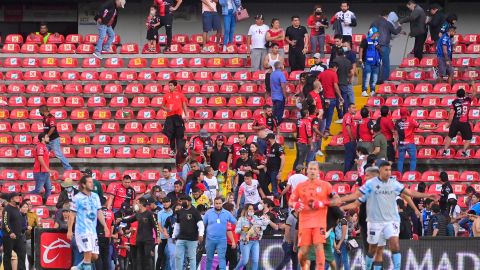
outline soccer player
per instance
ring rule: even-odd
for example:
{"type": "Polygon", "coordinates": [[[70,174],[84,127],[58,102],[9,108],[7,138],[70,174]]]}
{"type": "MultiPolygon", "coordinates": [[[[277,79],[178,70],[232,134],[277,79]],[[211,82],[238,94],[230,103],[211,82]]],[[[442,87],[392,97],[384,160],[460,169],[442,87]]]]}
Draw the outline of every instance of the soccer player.
{"type": "Polygon", "coordinates": [[[72,241],[73,233],[73,225],[75,222],[75,240],[79,250],[84,256],[83,262],[76,266],[72,266],[71,270],[92,270],[92,261],[94,261],[98,258],[99,250],[96,227],[97,223],[97,219],[103,227],[105,234],[109,234],[109,229],[105,221],[100,200],[97,194],[92,192],[94,187],[92,178],[83,176],[79,182],[81,192],[77,194],[73,197],[71,212],[68,224],[67,238],[72,241]]]}
{"type": "Polygon", "coordinates": [[[299,249],[298,256],[300,264],[303,270],[308,269],[307,257],[309,248],[313,244],[315,248],[316,258],[316,269],[324,269],[325,258],[323,245],[326,241],[326,219],[328,206],[337,204],[337,199],[333,199],[333,192],[331,184],[325,181],[319,179],[320,167],[319,162],[313,161],[308,164],[307,172],[308,180],[299,184],[294,191],[289,200],[289,206],[295,209],[298,214],[299,212],[298,241],[299,249]]]}
{"type": "Polygon", "coordinates": [[[374,270],[382,269],[382,262],[373,262],[378,246],[384,246],[388,239],[389,249],[391,250],[394,270],[401,270],[401,256],[399,242],[400,218],[396,201],[397,196],[404,194],[410,197],[421,198],[435,198],[435,195],[417,192],[404,187],[401,183],[391,178],[391,164],[387,161],[382,161],[378,163],[379,171],[379,176],[369,180],[360,188],[353,193],[339,199],[343,202],[355,200],[357,201],[342,207],[344,211],[356,208],[362,203],[366,201],[367,217],[367,228],[368,232],[367,241],[369,244],[369,249],[366,256],[366,269],[371,269],[374,264],[374,270]]]}

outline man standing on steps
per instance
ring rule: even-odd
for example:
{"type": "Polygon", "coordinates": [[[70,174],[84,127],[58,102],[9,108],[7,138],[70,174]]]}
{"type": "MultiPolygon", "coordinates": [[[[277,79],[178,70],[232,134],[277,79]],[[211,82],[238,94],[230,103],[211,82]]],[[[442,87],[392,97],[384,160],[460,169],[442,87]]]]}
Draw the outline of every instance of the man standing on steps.
{"type": "Polygon", "coordinates": [[[343,143],[345,148],[344,170],[344,174],[352,169],[355,159],[356,155],[357,137],[358,139],[357,128],[357,124],[354,119],[356,112],[356,105],[353,103],[348,106],[348,111],[345,115],[342,125],[343,143]]]}
{"type": "Polygon", "coordinates": [[[158,8],[158,14],[160,17],[160,28],[165,26],[165,31],[167,38],[167,42],[165,47],[163,51],[165,53],[170,51],[170,46],[172,42],[173,15],[173,12],[177,10],[180,6],[182,4],[182,0],[154,0],[154,2],[158,8]],[[174,1],[176,3],[174,6],[174,1]]]}
{"type": "Polygon", "coordinates": [[[289,45],[289,53],[288,58],[291,69],[291,71],[304,71],[305,67],[305,56],[308,50],[309,42],[309,37],[307,29],[304,26],[300,25],[300,20],[299,16],[292,16],[291,21],[292,25],[287,28],[285,34],[286,40],[289,45]]]}
{"type": "Polygon", "coordinates": [[[52,170],[50,169],[49,158],[49,152],[46,145],[49,141],[49,137],[46,133],[42,133],[38,135],[38,141],[36,148],[35,158],[33,172],[35,183],[35,188],[32,194],[39,194],[42,188],[45,188],[45,192],[43,198],[43,202],[45,205],[47,198],[51,195],[52,186],[50,180],[50,174],[52,174],[52,170]]]}
{"type": "Polygon", "coordinates": [[[48,107],[44,105],[39,107],[39,111],[43,118],[43,125],[44,133],[48,134],[49,139],[47,147],[49,151],[53,151],[56,157],[61,161],[62,165],[65,170],[72,170],[72,166],[70,165],[68,161],[63,154],[60,144],[60,137],[56,127],[57,122],[55,118],[49,111],[48,107]]]}
{"type": "Polygon", "coordinates": [[[124,8],[126,0],[106,0],[102,5],[98,11],[94,18],[97,24],[98,28],[99,35],[98,39],[93,56],[99,59],[102,59],[102,53],[111,53],[111,46],[114,40],[115,34],[113,29],[115,28],[117,22],[118,14],[118,8],[124,8]],[[103,43],[106,36],[108,36],[107,42],[104,45],[103,43]]]}
{"type": "Polygon", "coordinates": [[[413,50],[414,54],[414,57],[420,60],[423,58],[423,50],[426,39],[427,34],[426,29],[426,16],[425,12],[422,7],[421,7],[413,0],[407,2],[407,7],[412,13],[408,16],[399,20],[400,25],[401,24],[409,22],[410,24],[410,32],[409,36],[414,37],[415,41],[413,50]]]}
{"type": "Polygon", "coordinates": [[[248,32],[247,41],[247,51],[250,56],[251,60],[251,65],[252,71],[263,70],[263,61],[267,54],[267,50],[265,46],[266,40],[266,34],[270,27],[264,24],[264,18],[262,14],[255,15],[255,24],[251,25],[248,32]]]}

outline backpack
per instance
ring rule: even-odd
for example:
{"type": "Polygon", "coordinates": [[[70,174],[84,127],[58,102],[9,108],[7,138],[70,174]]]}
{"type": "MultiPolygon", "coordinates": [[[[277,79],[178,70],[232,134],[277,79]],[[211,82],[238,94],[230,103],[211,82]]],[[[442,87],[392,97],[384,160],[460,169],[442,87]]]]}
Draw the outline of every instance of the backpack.
{"type": "Polygon", "coordinates": [[[365,56],[365,60],[366,64],[371,65],[379,65],[381,59],[380,54],[377,49],[376,46],[378,43],[378,41],[374,41],[368,38],[367,41],[367,47],[365,56]]]}

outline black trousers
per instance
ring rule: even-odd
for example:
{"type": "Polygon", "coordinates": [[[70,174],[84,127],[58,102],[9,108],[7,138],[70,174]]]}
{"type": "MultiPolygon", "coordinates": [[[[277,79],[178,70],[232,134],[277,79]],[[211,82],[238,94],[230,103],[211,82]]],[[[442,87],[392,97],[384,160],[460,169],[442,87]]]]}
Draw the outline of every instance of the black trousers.
{"type": "Polygon", "coordinates": [[[302,72],[305,68],[305,56],[300,48],[290,48],[289,51],[288,56],[289,64],[291,68],[291,71],[302,70],[302,72]]]}
{"type": "Polygon", "coordinates": [[[136,265],[137,247],[136,245],[130,245],[130,252],[128,254],[128,258],[130,267],[129,270],[135,270],[140,267],[137,267],[136,265]]]}
{"type": "Polygon", "coordinates": [[[388,161],[393,162],[395,162],[395,151],[393,143],[393,140],[389,141],[387,141],[387,157],[388,161]]]}
{"type": "Polygon", "coordinates": [[[238,256],[237,249],[233,249],[231,245],[227,245],[226,256],[226,261],[228,265],[228,269],[231,270],[235,269],[236,266],[238,262],[238,256]]]}
{"type": "Polygon", "coordinates": [[[161,241],[159,245],[158,246],[158,253],[157,258],[156,265],[155,269],[157,270],[164,269],[166,261],[165,250],[168,243],[168,239],[161,239],[161,241]]]}
{"type": "Polygon", "coordinates": [[[109,269],[110,262],[111,258],[109,256],[109,251],[110,239],[102,236],[98,236],[99,253],[100,253],[98,258],[96,262],[95,260],[95,265],[96,269],[109,269]]]}
{"type": "Polygon", "coordinates": [[[160,16],[160,28],[165,27],[165,30],[167,38],[167,42],[166,46],[168,47],[171,45],[172,41],[172,30],[173,16],[172,14],[168,14],[164,16],[160,16]]]}
{"type": "Polygon", "coordinates": [[[3,260],[4,270],[12,270],[12,250],[17,254],[17,259],[18,265],[17,270],[26,270],[25,266],[26,248],[26,240],[24,235],[17,235],[17,239],[12,239],[7,235],[3,235],[3,245],[4,253],[3,260]]]}
{"type": "Polygon", "coordinates": [[[154,251],[155,247],[155,245],[153,241],[149,241],[143,242],[137,241],[136,246],[136,261],[137,269],[145,270],[148,269],[153,269],[153,260],[154,256],[152,256],[152,252],[154,251]]]}
{"type": "Polygon", "coordinates": [[[421,34],[423,35],[415,36],[414,50],[414,56],[420,60],[423,58],[423,52],[424,46],[426,39],[426,34],[421,34]]]}
{"type": "Polygon", "coordinates": [[[173,150],[177,150],[177,153],[183,153],[185,149],[185,143],[184,139],[185,129],[184,122],[181,116],[177,115],[173,115],[167,117],[164,124],[163,133],[168,137],[170,144],[170,148],[173,150]]]}

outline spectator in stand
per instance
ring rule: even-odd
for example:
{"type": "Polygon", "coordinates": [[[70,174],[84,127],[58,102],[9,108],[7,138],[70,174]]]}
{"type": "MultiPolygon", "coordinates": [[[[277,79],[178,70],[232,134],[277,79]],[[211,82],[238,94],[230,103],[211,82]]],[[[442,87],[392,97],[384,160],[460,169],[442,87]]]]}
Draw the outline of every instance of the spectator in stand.
{"type": "Polygon", "coordinates": [[[98,26],[99,37],[97,42],[93,56],[99,59],[102,59],[102,53],[109,53],[113,52],[111,48],[115,36],[114,29],[116,25],[118,16],[118,8],[124,8],[126,0],[106,0],[101,6],[94,18],[98,26]],[[106,36],[108,36],[107,42],[104,45],[103,43],[106,36]]]}
{"type": "Polygon", "coordinates": [[[343,172],[345,173],[351,170],[355,162],[356,153],[356,149],[358,134],[357,135],[358,129],[357,124],[354,119],[356,112],[356,105],[352,102],[348,107],[348,112],[345,114],[342,126],[343,142],[345,150],[344,168],[343,172]]]}
{"type": "MultiPolygon", "coordinates": [[[[228,264],[228,268],[229,270],[233,270],[238,262],[237,255],[237,246],[239,238],[238,234],[235,233],[236,224],[234,223],[227,222],[227,233],[226,231],[227,241],[226,239],[227,246],[225,255],[226,259],[226,264],[228,264]]],[[[234,215],[235,209],[233,208],[235,208],[234,204],[227,202],[226,201],[223,205],[223,209],[224,209],[234,215]]]]}
{"type": "Polygon", "coordinates": [[[429,221],[428,226],[428,236],[436,237],[441,236],[447,236],[447,228],[448,222],[446,217],[443,213],[442,215],[440,207],[438,204],[434,203],[432,206],[432,212],[433,214],[429,221]]]}
{"type": "Polygon", "coordinates": [[[194,136],[191,138],[190,147],[190,151],[194,151],[196,149],[200,149],[202,154],[205,156],[207,155],[207,152],[213,148],[213,141],[210,136],[209,132],[205,129],[203,127],[200,131],[198,136],[194,136]]]}
{"type": "Polygon", "coordinates": [[[442,11],[442,7],[437,3],[435,3],[430,5],[430,8],[429,13],[427,17],[427,25],[429,29],[431,39],[433,40],[435,44],[436,44],[440,37],[441,37],[440,32],[442,26],[445,22],[445,15],[442,11]]]}
{"type": "Polygon", "coordinates": [[[284,55],[285,34],[285,32],[281,26],[280,22],[278,18],[273,18],[271,22],[271,29],[268,30],[266,34],[266,41],[272,43],[272,47],[274,43],[275,44],[278,45],[280,57],[281,56],[283,59],[284,55]]]}
{"type": "Polygon", "coordinates": [[[289,53],[288,58],[291,71],[295,71],[299,70],[303,71],[305,68],[305,56],[308,50],[309,42],[309,38],[307,30],[304,26],[300,25],[300,16],[292,16],[291,21],[293,24],[286,29],[285,38],[286,41],[289,45],[289,53]]]}
{"type": "Polygon", "coordinates": [[[267,161],[266,165],[267,173],[267,177],[272,186],[272,191],[274,196],[278,196],[278,183],[281,179],[281,172],[283,171],[285,163],[285,155],[284,148],[280,144],[276,142],[275,134],[271,133],[266,136],[267,144],[267,149],[266,153],[267,161]]]}
{"type": "Polygon", "coordinates": [[[208,32],[212,31],[216,31],[216,42],[221,43],[222,28],[219,16],[217,10],[217,4],[220,0],[201,0],[202,4],[202,17],[203,39],[203,52],[209,52],[207,47],[208,37],[208,32]]]}
{"type": "Polygon", "coordinates": [[[464,198],[464,203],[466,207],[466,209],[470,209],[473,204],[474,204],[472,199],[474,194],[476,193],[476,192],[473,186],[467,186],[465,193],[467,195],[464,198]]]}
{"type": "Polygon", "coordinates": [[[350,270],[350,266],[348,253],[347,246],[346,242],[348,241],[348,221],[343,217],[338,219],[336,225],[334,229],[335,233],[335,240],[334,244],[335,256],[336,265],[339,269],[343,267],[344,270],[350,270]]]}
{"type": "Polygon", "coordinates": [[[376,123],[378,124],[373,125],[373,144],[372,149],[373,147],[371,154],[375,155],[378,159],[385,160],[387,160],[387,153],[388,145],[387,141],[385,137],[381,132],[380,124],[376,123]]]}
{"type": "Polygon", "coordinates": [[[258,181],[258,180],[253,179],[253,175],[252,172],[246,172],[244,176],[244,182],[239,186],[238,193],[238,198],[236,204],[237,209],[241,209],[243,206],[243,204],[251,204],[254,205],[255,209],[258,209],[258,204],[260,203],[261,199],[265,197],[265,195],[262,190],[258,181]],[[244,196],[244,203],[241,203],[242,196],[244,196]]]}
{"type": "Polygon", "coordinates": [[[368,152],[366,148],[362,146],[358,146],[356,149],[356,154],[355,165],[356,163],[358,177],[364,177],[365,173],[365,168],[368,167],[369,161],[369,157],[368,152]]]}
{"type": "Polygon", "coordinates": [[[225,136],[220,134],[216,137],[215,144],[213,148],[212,152],[208,153],[207,151],[207,155],[209,155],[210,161],[210,165],[216,172],[217,173],[221,162],[227,162],[228,160],[229,153],[229,149],[225,144],[225,136]]]}
{"type": "Polygon", "coordinates": [[[449,28],[448,32],[443,34],[441,38],[437,41],[436,48],[437,52],[438,72],[438,77],[437,82],[440,83],[444,81],[445,77],[448,77],[447,81],[449,85],[453,85],[453,77],[454,73],[453,66],[453,44],[452,40],[456,32],[456,28],[457,27],[453,26],[449,28]]]}
{"type": "Polygon", "coordinates": [[[172,170],[170,166],[164,166],[162,170],[162,177],[157,181],[156,185],[160,187],[162,192],[163,191],[167,194],[173,191],[174,191],[174,185],[176,181],[176,179],[174,175],[172,175],[172,170]]]}
{"type": "Polygon", "coordinates": [[[110,265],[111,265],[112,259],[113,250],[110,250],[113,228],[114,219],[114,215],[112,211],[106,208],[106,200],[104,196],[100,197],[100,202],[102,206],[101,210],[105,218],[105,224],[107,228],[106,230],[103,225],[98,221],[96,226],[98,242],[99,254],[98,260],[95,261],[95,269],[109,269],[110,265]]]}
{"type": "Polygon", "coordinates": [[[158,254],[156,264],[156,270],[165,269],[170,269],[164,266],[171,266],[171,259],[175,255],[170,253],[167,247],[168,243],[170,237],[165,225],[168,218],[173,215],[172,204],[170,198],[163,198],[162,202],[163,204],[163,209],[159,211],[157,215],[157,219],[159,224],[160,232],[160,243],[158,246],[158,254]]]}
{"type": "Polygon", "coordinates": [[[334,41],[332,45],[330,55],[330,59],[329,63],[332,63],[335,58],[336,58],[337,54],[338,51],[343,50],[342,45],[342,35],[340,34],[336,34],[334,37],[334,41]]]}
{"type": "MultiPolygon", "coordinates": [[[[322,137],[323,132],[322,131],[322,123],[324,127],[323,118],[323,109],[319,109],[314,106],[310,106],[309,111],[309,117],[311,122],[312,132],[312,146],[309,150],[306,160],[306,164],[316,159],[316,155],[324,155],[321,151],[322,137]]],[[[320,84],[317,80],[316,83],[320,84]]],[[[313,91],[310,93],[314,93],[313,91]]]]}
{"type": "Polygon", "coordinates": [[[158,15],[160,18],[160,28],[165,26],[165,31],[167,38],[167,42],[163,52],[170,52],[170,46],[172,42],[173,15],[174,11],[178,10],[183,1],[184,0],[154,0],[154,5],[156,5],[158,9],[158,15]]]}
{"type": "Polygon", "coordinates": [[[309,113],[308,109],[302,109],[301,114],[301,119],[298,120],[297,127],[296,155],[296,158],[292,170],[294,170],[297,165],[304,165],[306,160],[309,149],[314,148],[311,146],[312,142],[312,132],[311,121],[309,118],[309,113]]]}
{"type": "Polygon", "coordinates": [[[250,54],[252,71],[263,70],[263,61],[267,53],[267,48],[265,47],[266,41],[266,34],[270,27],[264,24],[264,18],[262,14],[255,15],[255,24],[251,25],[248,32],[247,41],[247,53],[250,54]]]}
{"type": "Polygon", "coordinates": [[[449,236],[455,236],[455,238],[458,234],[459,228],[460,228],[458,222],[461,218],[461,214],[462,210],[458,204],[457,197],[454,193],[450,193],[448,196],[448,202],[447,200],[448,205],[447,214],[448,215],[450,219],[450,223],[447,227],[449,236]]]}
{"type": "Polygon", "coordinates": [[[325,107],[326,113],[326,117],[325,132],[324,137],[328,137],[330,134],[330,128],[332,121],[334,110],[338,102],[343,103],[344,101],[342,97],[338,83],[339,82],[337,72],[338,68],[338,64],[335,62],[330,62],[329,69],[323,72],[318,75],[318,79],[321,83],[324,90],[323,93],[326,105],[325,107]]]}
{"type": "Polygon", "coordinates": [[[25,244],[25,228],[26,220],[19,209],[21,197],[19,193],[14,192],[7,195],[8,203],[4,208],[2,214],[2,223],[3,247],[3,266],[5,270],[12,270],[12,252],[14,251],[17,256],[17,270],[25,270],[26,249],[25,244]]]}
{"type": "Polygon", "coordinates": [[[307,180],[309,178],[304,174],[306,173],[305,166],[300,164],[295,169],[295,174],[292,175],[288,178],[286,187],[281,191],[280,197],[283,197],[286,193],[290,191],[292,193],[293,193],[297,185],[307,180]]]}
{"type": "Polygon", "coordinates": [[[409,112],[407,108],[400,108],[400,119],[396,121],[395,126],[394,136],[395,140],[398,144],[397,146],[399,159],[398,158],[397,169],[401,174],[403,171],[403,166],[406,152],[408,152],[410,159],[410,167],[409,171],[415,171],[416,167],[416,146],[414,142],[414,129],[419,128],[426,130],[435,130],[437,126],[433,125],[433,126],[418,123],[413,117],[409,116],[409,112]]]}
{"type": "Polygon", "coordinates": [[[392,119],[391,115],[389,115],[389,107],[384,105],[380,109],[381,116],[377,119],[377,124],[381,125],[380,126],[381,132],[385,137],[387,141],[387,155],[388,161],[393,162],[395,161],[395,153],[396,151],[394,145],[394,137],[393,137],[395,130],[395,126],[392,119]]]}
{"type": "Polygon", "coordinates": [[[342,40],[342,49],[344,53],[345,58],[347,58],[351,63],[353,67],[354,73],[355,75],[356,73],[356,64],[357,60],[356,58],[356,54],[353,50],[352,52],[352,42],[347,40],[342,40]]]}
{"type": "Polygon", "coordinates": [[[195,207],[201,212],[199,206],[202,205],[205,207],[205,212],[209,207],[210,209],[210,200],[207,195],[205,195],[204,191],[201,189],[195,186],[191,189],[192,201],[192,206],[195,207]]]}
{"type": "MultiPolygon", "coordinates": [[[[42,38],[41,42],[44,44],[47,44],[48,42],[49,37],[53,34],[49,32],[48,31],[48,26],[46,22],[41,22],[39,26],[39,31],[34,33],[32,32],[30,35],[30,39],[34,40],[36,35],[40,35],[42,38]]],[[[56,37],[58,37],[61,35],[57,32],[56,31],[53,35],[56,37]]]]}
{"type": "Polygon", "coordinates": [[[315,77],[316,77],[322,72],[328,69],[328,68],[322,61],[322,57],[320,53],[316,53],[313,55],[314,63],[310,69],[310,74],[315,77]]]}
{"type": "MultiPolygon", "coordinates": [[[[379,33],[376,27],[371,27],[368,33],[367,38],[363,39],[360,45],[360,63],[362,63],[363,68],[362,97],[368,97],[367,89],[370,87],[370,92],[371,96],[374,96],[379,73],[380,69],[380,65],[382,54],[387,53],[386,51],[380,52],[378,48],[382,48],[378,41],[379,33]]],[[[389,72],[389,66],[387,71],[383,72],[389,72]]],[[[387,48],[390,50],[390,47],[387,48]]],[[[389,57],[388,55],[385,57],[389,57]]]]}
{"type": "Polygon", "coordinates": [[[456,22],[457,22],[458,18],[456,14],[450,14],[446,17],[445,21],[442,26],[441,25],[440,31],[438,35],[439,39],[444,33],[447,33],[450,27],[455,26],[456,22]]]}
{"type": "Polygon", "coordinates": [[[224,29],[223,52],[226,53],[228,44],[234,44],[234,35],[236,23],[235,12],[240,9],[242,5],[241,0],[219,0],[219,3],[222,8],[222,13],[224,21],[224,29]]]}
{"type": "Polygon", "coordinates": [[[449,194],[453,193],[453,189],[449,181],[448,174],[444,171],[443,170],[440,174],[440,181],[442,185],[440,193],[439,205],[441,213],[447,215],[448,205],[448,198],[449,194]]]}
{"type": "Polygon", "coordinates": [[[117,184],[112,191],[108,199],[107,206],[108,210],[113,210],[114,214],[120,210],[124,206],[128,207],[132,206],[134,201],[136,197],[136,192],[131,186],[132,180],[129,175],[124,175],[123,179],[121,184],[117,184]]]}
{"type": "Polygon", "coordinates": [[[241,148],[240,152],[240,157],[237,161],[236,163],[235,170],[237,174],[234,181],[234,188],[235,186],[237,190],[243,182],[244,180],[245,175],[247,172],[251,172],[255,174],[258,174],[257,164],[250,158],[249,157],[249,150],[241,148]]]}
{"type": "Polygon", "coordinates": [[[50,169],[49,152],[47,146],[49,142],[49,137],[46,133],[42,133],[38,135],[38,142],[36,146],[36,150],[35,154],[33,175],[35,182],[35,189],[30,194],[40,194],[40,193],[44,187],[45,191],[43,198],[42,197],[44,205],[51,193],[52,187],[50,180],[50,176],[54,172],[50,169]]]}
{"type": "Polygon", "coordinates": [[[434,202],[433,200],[429,199],[425,199],[424,202],[424,208],[421,213],[422,235],[421,233],[422,236],[427,236],[428,234],[428,225],[432,215],[432,206],[434,202]]]}
{"type": "Polygon", "coordinates": [[[265,139],[268,133],[276,133],[278,124],[277,120],[274,115],[272,107],[268,105],[265,105],[261,114],[259,114],[257,118],[254,119],[252,126],[253,130],[257,131],[257,141],[259,148],[260,153],[265,153],[266,147],[266,143],[265,139]]]}
{"type": "Polygon", "coordinates": [[[274,63],[274,70],[271,74],[270,78],[271,92],[271,96],[273,104],[273,114],[277,120],[277,124],[280,125],[283,120],[283,116],[287,97],[286,86],[287,81],[285,76],[282,70],[284,65],[278,61],[274,63]]]}
{"type": "Polygon", "coordinates": [[[329,23],[327,18],[324,14],[321,5],[316,5],[314,8],[313,14],[308,17],[307,23],[307,27],[310,28],[310,38],[311,50],[312,54],[317,54],[317,47],[320,54],[320,58],[323,58],[325,54],[325,30],[329,27],[329,23]]]}
{"type": "Polygon", "coordinates": [[[218,195],[219,197],[219,186],[217,178],[215,177],[213,168],[209,166],[206,166],[204,170],[204,182],[206,182],[207,186],[207,192],[204,193],[209,197],[211,204],[212,206],[214,202],[214,200],[218,195]]]}
{"type": "MultiPolygon", "coordinates": [[[[467,158],[470,156],[468,151],[472,138],[473,138],[471,125],[469,121],[469,112],[472,101],[472,97],[466,95],[465,89],[459,89],[456,94],[457,98],[452,102],[452,106],[450,110],[449,116],[449,120],[447,126],[449,130],[448,136],[445,138],[443,151],[442,155],[447,156],[447,150],[450,146],[452,139],[456,137],[459,132],[460,132],[462,139],[464,143],[462,151],[462,157],[467,158]]],[[[472,87],[474,88],[472,96],[476,98],[477,92],[477,87],[472,87]]]]}
{"type": "Polygon", "coordinates": [[[214,256],[215,251],[217,251],[219,262],[219,270],[226,270],[226,261],[225,259],[227,247],[227,232],[228,224],[232,224],[235,225],[237,221],[233,216],[230,211],[223,209],[223,200],[220,196],[214,199],[214,208],[207,211],[204,216],[203,219],[206,229],[206,250],[207,256],[206,269],[212,269],[212,264],[214,256]]]}
{"type": "Polygon", "coordinates": [[[265,194],[270,194],[269,186],[270,182],[268,178],[267,177],[267,171],[266,164],[267,160],[266,155],[265,153],[267,145],[265,141],[265,150],[264,152],[260,152],[258,144],[254,142],[253,141],[250,145],[250,152],[251,154],[250,158],[257,164],[257,168],[259,172],[257,175],[257,179],[259,182],[262,189],[265,194]]]}
{"type": "MultiPolygon", "coordinates": [[[[341,29],[342,31],[341,33],[343,37],[341,38],[345,41],[349,41],[352,42],[353,27],[357,26],[357,21],[354,13],[349,10],[349,6],[348,2],[344,1],[341,1],[341,7],[340,5],[341,10],[335,14],[333,19],[336,20],[340,21],[341,25],[341,29]]],[[[341,34],[339,33],[334,33],[337,34],[341,34]]],[[[333,23],[332,20],[331,23],[333,23]]]]}
{"type": "Polygon", "coordinates": [[[176,240],[175,249],[176,269],[182,269],[184,264],[184,259],[187,257],[189,261],[190,269],[197,269],[196,264],[196,251],[199,242],[203,242],[203,239],[205,227],[201,216],[197,209],[191,205],[192,198],[188,196],[182,198],[181,203],[183,208],[177,211],[176,214],[174,229],[172,237],[175,243],[176,240]]]}
{"type": "Polygon", "coordinates": [[[472,224],[471,230],[472,232],[472,236],[475,237],[480,237],[480,218],[473,210],[469,210],[467,213],[468,215],[468,219],[472,224]]]}
{"type": "Polygon", "coordinates": [[[208,185],[204,180],[204,176],[203,171],[199,170],[195,170],[192,174],[191,180],[186,183],[185,188],[185,193],[190,196],[190,193],[193,192],[193,189],[197,188],[201,190],[203,192],[208,191],[208,185]]]}
{"type": "Polygon", "coordinates": [[[413,235],[412,234],[412,224],[410,218],[405,210],[405,203],[402,198],[398,198],[397,201],[398,210],[400,218],[399,239],[412,239],[413,235]]]}
{"type": "Polygon", "coordinates": [[[148,42],[148,51],[151,52],[156,52],[156,48],[158,37],[158,30],[161,23],[160,21],[160,17],[158,15],[158,10],[157,6],[151,6],[150,9],[149,14],[147,17],[146,24],[147,30],[147,34],[146,38],[148,42]]]}
{"type": "Polygon", "coordinates": [[[357,131],[358,144],[356,145],[363,147],[370,153],[372,152],[373,134],[373,127],[375,123],[374,121],[370,119],[370,113],[367,107],[363,107],[360,112],[361,117],[362,117],[359,121],[357,125],[357,131]]]}
{"type": "Polygon", "coordinates": [[[183,191],[183,182],[179,180],[176,180],[174,184],[174,191],[171,192],[167,194],[167,198],[169,198],[172,202],[172,204],[176,204],[178,200],[182,199],[181,198],[186,196],[186,195],[183,191]]]}
{"type": "Polygon", "coordinates": [[[241,155],[240,150],[244,149],[249,150],[249,146],[246,142],[247,138],[245,134],[246,133],[239,133],[237,137],[238,138],[238,142],[232,144],[230,148],[230,152],[228,158],[227,164],[232,166],[228,166],[234,170],[236,167],[237,160],[239,159],[241,155]]]}
{"type": "Polygon", "coordinates": [[[298,221],[298,214],[293,209],[288,215],[287,219],[286,219],[284,236],[282,246],[283,254],[283,258],[281,262],[275,269],[280,270],[284,269],[291,261],[292,265],[292,270],[298,270],[298,255],[296,251],[296,245],[298,221]]]}
{"type": "Polygon", "coordinates": [[[47,146],[48,150],[54,152],[55,156],[59,159],[63,166],[64,170],[72,170],[72,166],[70,165],[68,161],[63,154],[60,144],[60,137],[58,131],[56,127],[57,122],[54,116],[50,112],[47,106],[43,105],[39,107],[39,112],[43,118],[43,125],[44,133],[48,134],[49,140],[47,146]]]}
{"type": "Polygon", "coordinates": [[[410,15],[399,20],[400,25],[401,24],[409,22],[410,24],[410,32],[409,36],[413,37],[415,38],[415,42],[413,50],[414,54],[414,57],[420,60],[423,58],[423,50],[427,35],[426,30],[426,16],[425,12],[421,6],[417,4],[415,0],[410,0],[407,4],[407,8],[411,11],[410,15]]]}
{"type": "MultiPolygon", "coordinates": [[[[282,55],[280,53],[278,44],[274,43],[272,43],[270,52],[265,57],[263,61],[263,66],[265,70],[266,68],[265,79],[265,89],[267,93],[271,95],[271,83],[270,81],[272,72],[274,72],[275,68],[274,64],[277,62],[284,63],[284,59],[282,55]]],[[[283,72],[283,68],[284,70],[283,64],[281,68],[283,72]]]]}
{"type": "MultiPolygon", "coordinates": [[[[182,179],[183,179],[185,183],[189,183],[192,179],[192,175],[195,171],[199,171],[201,169],[200,166],[199,162],[195,159],[190,159],[190,161],[186,162],[183,167],[182,170],[182,179]]],[[[195,151],[192,151],[192,153],[195,153],[195,151]]]]}
{"type": "Polygon", "coordinates": [[[181,116],[185,115],[185,120],[188,121],[187,100],[181,91],[177,88],[178,82],[175,80],[170,80],[168,84],[169,92],[164,95],[163,102],[161,108],[167,112],[167,115],[162,132],[168,137],[170,144],[170,156],[173,157],[177,156],[177,160],[185,151],[185,141],[184,137],[185,129],[184,121],[181,116]]]}
{"type": "Polygon", "coordinates": [[[62,189],[59,195],[58,200],[56,204],[56,208],[59,209],[63,208],[63,207],[65,203],[73,200],[73,198],[79,191],[74,185],[73,180],[70,178],[65,178],[63,182],[60,184],[62,189]]]}
{"type": "MultiPolygon", "coordinates": [[[[344,101],[343,104],[343,108],[339,108],[345,113],[346,113],[350,104],[354,103],[354,96],[352,82],[354,74],[353,64],[346,58],[343,50],[341,51],[337,51],[337,56],[333,62],[338,64],[337,74],[338,76],[338,84],[342,97],[344,101]]],[[[341,123],[341,118],[335,122],[337,123],[341,123]]]]}
{"type": "Polygon", "coordinates": [[[59,218],[55,219],[54,226],[54,228],[59,229],[65,230],[68,229],[68,220],[70,216],[70,207],[67,206],[62,209],[60,209],[61,214],[59,218]]]}
{"type": "MultiPolygon", "coordinates": [[[[390,74],[390,55],[391,47],[390,43],[392,39],[392,35],[398,35],[402,29],[401,25],[397,23],[393,24],[388,20],[389,14],[389,10],[383,10],[380,15],[381,16],[371,24],[370,28],[375,27],[378,31],[378,46],[380,51],[381,61],[382,63],[381,72],[377,72],[382,75],[379,77],[378,84],[380,84],[387,80],[390,74]]],[[[362,54],[362,47],[361,45],[360,55],[362,55],[365,56],[366,45],[363,49],[364,54],[362,54]]],[[[365,90],[368,85],[364,85],[365,90]]],[[[365,57],[363,60],[365,64],[365,57]]],[[[377,44],[374,45],[377,46],[377,44]]],[[[365,82],[365,76],[364,79],[365,82]]]]}
{"type": "Polygon", "coordinates": [[[95,178],[93,173],[91,169],[86,168],[86,169],[80,171],[82,174],[82,176],[91,177],[92,177],[94,183],[94,187],[93,192],[97,194],[99,197],[100,198],[104,197],[104,193],[102,188],[102,184],[97,180],[95,178]]]}

